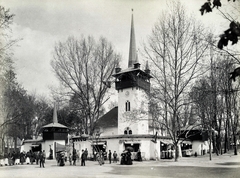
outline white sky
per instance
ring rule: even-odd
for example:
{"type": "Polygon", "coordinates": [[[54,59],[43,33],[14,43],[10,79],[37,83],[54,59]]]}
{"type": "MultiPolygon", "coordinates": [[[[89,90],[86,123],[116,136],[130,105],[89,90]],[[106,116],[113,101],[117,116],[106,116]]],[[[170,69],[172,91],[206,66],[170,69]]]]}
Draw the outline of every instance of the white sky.
{"type": "MultiPolygon", "coordinates": [[[[49,86],[57,86],[58,83],[51,68],[50,63],[55,42],[64,41],[70,36],[80,37],[82,35],[86,36],[91,35],[97,40],[101,36],[105,37],[112,43],[115,48],[123,56],[122,68],[126,68],[128,59],[131,15],[131,9],[134,8],[134,20],[136,43],[139,48],[151,33],[151,29],[159,17],[162,11],[166,9],[165,0],[1,0],[1,5],[6,8],[10,8],[10,12],[15,14],[13,27],[13,38],[23,38],[14,49],[14,55],[13,57],[18,80],[29,93],[35,92],[40,95],[49,95],[49,86]]],[[[222,18],[216,11],[201,16],[199,10],[201,6],[207,0],[179,0],[186,5],[187,9],[203,22],[207,24],[216,25],[214,28],[227,29],[229,24],[226,20],[222,23],[222,18]]]]}

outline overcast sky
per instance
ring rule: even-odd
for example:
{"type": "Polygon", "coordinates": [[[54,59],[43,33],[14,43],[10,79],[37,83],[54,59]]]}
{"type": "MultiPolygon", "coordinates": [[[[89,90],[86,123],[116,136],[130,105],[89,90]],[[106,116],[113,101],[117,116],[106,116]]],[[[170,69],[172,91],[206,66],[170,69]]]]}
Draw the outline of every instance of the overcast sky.
{"type": "MultiPolygon", "coordinates": [[[[18,80],[29,93],[35,92],[40,95],[49,95],[49,86],[57,86],[58,83],[51,68],[50,63],[55,42],[64,41],[70,36],[80,37],[82,35],[86,36],[90,35],[97,39],[101,36],[106,37],[113,45],[118,52],[122,55],[123,59],[121,68],[125,68],[127,65],[129,45],[131,14],[131,9],[134,8],[134,20],[136,43],[139,48],[151,33],[151,29],[163,10],[166,10],[166,0],[1,0],[1,5],[6,8],[10,8],[10,12],[16,15],[14,18],[14,23],[12,27],[13,31],[13,38],[23,38],[14,49],[14,55],[13,57],[18,80]]],[[[208,25],[214,24],[223,28],[228,28],[228,24],[220,23],[222,17],[214,12],[201,16],[199,9],[206,0],[179,0],[185,4],[189,12],[208,25]]]]}

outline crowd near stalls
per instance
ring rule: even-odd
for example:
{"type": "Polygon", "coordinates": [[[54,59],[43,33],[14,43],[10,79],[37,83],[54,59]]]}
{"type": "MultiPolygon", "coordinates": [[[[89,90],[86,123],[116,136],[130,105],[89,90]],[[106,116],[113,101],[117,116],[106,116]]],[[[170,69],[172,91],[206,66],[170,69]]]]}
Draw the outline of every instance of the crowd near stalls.
{"type": "Polygon", "coordinates": [[[3,166],[21,165],[26,164],[30,164],[28,165],[35,164],[39,164],[41,156],[42,157],[43,157],[45,162],[46,155],[44,150],[42,151],[34,152],[31,150],[27,151],[29,152],[22,152],[18,151],[16,152],[14,151],[10,153],[4,158],[0,160],[0,165],[3,166]]]}

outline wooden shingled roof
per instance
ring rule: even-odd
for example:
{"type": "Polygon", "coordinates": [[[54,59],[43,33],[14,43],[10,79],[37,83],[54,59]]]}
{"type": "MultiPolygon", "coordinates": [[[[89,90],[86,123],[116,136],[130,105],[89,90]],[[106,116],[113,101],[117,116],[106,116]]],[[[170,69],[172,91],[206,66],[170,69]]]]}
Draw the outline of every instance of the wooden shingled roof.
{"type": "Polygon", "coordinates": [[[105,128],[112,127],[118,127],[118,108],[117,106],[115,107],[108,112],[99,119],[96,124],[97,127],[101,127],[105,128]]]}

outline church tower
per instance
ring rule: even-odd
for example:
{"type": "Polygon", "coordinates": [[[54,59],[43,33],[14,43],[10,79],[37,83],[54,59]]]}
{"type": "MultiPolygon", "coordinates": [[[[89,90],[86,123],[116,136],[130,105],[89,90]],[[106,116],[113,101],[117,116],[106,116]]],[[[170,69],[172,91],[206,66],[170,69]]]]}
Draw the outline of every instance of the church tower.
{"type": "Polygon", "coordinates": [[[129,51],[128,68],[122,71],[120,67],[115,68],[115,74],[113,75],[115,78],[115,88],[118,92],[118,135],[127,134],[132,135],[147,134],[149,133],[148,110],[149,112],[148,105],[149,100],[148,98],[148,94],[150,90],[150,79],[152,77],[147,63],[145,69],[146,70],[141,70],[136,48],[133,14],[132,15],[131,21],[130,42],[129,51]]]}

